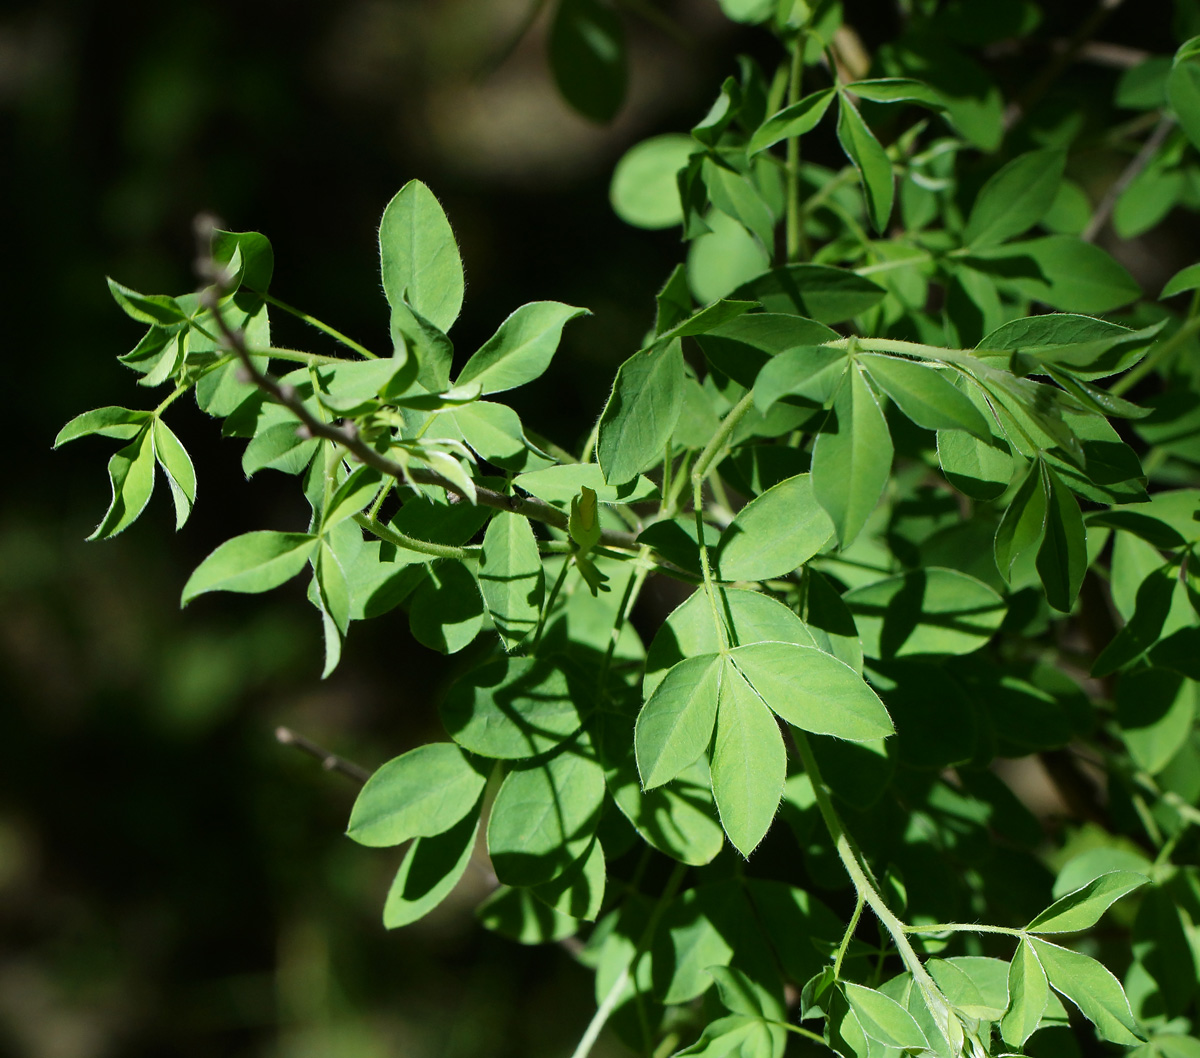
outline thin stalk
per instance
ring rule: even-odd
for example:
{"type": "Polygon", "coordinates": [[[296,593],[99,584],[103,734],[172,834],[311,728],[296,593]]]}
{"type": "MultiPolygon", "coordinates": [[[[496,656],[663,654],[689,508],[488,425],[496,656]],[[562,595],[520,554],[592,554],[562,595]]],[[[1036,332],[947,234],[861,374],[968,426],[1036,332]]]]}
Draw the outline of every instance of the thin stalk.
{"type": "Polygon", "coordinates": [[[916,935],[961,932],[1002,934],[1022,938],[1028,935],[1026,931],[1019,929],[981,924],[965,923],[939,923],[924,925],[902,925],[905,932],[916,935]]]}
{"type": "Polygon", "coordinates": [[[556,599],[562,588],[571,565],[570,559],[566,558],[547,597],[537,628],[531,653],[535,653],[543,634],[556,599]]]}
{"type": "Polygon", "coordinates": [[[261,294],[264,301],[292,315],[319,330],[334,338],[351,349],[368,359],[377,359],[378,355],[331,326],[269,294],[261,294]]]}
{"type": "Polygon", "coordinates": [[[836,955],[833,968],[834,976],[839,977],[842,964],[860,919],[862,911],[865,905],[865,898],[860,891],[857,896],[855,909],[845,931],[836,955]]]}
{"type": "Polygon", "coordinates": [[[590,1053],[600,1033],[616,1008],[641,956],[649,946],[663,913],[678,889],[688,868],[685,864],[677,863],[661,895],[655,905],[630,962],[623,968],[602,1000],[573,1053],[572,1058],[586,1058],[590,1053]]]}
{"type": "Polygon", "coordinates": [[[600,676],[600,684],[603,688],[622,629],[638,599],[650,568],[647,562],[651,549],[644,544],[637,557],[639,561],[633,574],[629,579],[617,614],[603,661],[600,676]]]}
{"type": "Polygon", "coordinates": [[[418,539],[397,531],[367,514],[360,513],[354,516],[354,521],[379,539],[401,548],[436,557],[462,560],[478,554],[481,549],[458,547],[418,539]]]}
{"type": "Polygon", "coordinates": [[[888,907],[870,875],[869,869],[838,817],[805,733],[797,728],[792,733],[805,770],[809,776],[818,808],[838,854],[859,896],[870,908],[890,936],[904,965],[921,991],[932,1015],[949,1040],[948,1020],[953,1018],[948,1002],[924,966],[908,939],[905,926],[888,907]]]}
{"type": "Polygon", "coordinates": [[[660,505],[660,515],[667,504],[667,498],[671,492],[672,481],[673,457],[671,437],[667,439],[665,449],[663,467],[661,492],[662,498],[660,505]]]}
{"type": "Polygon", "coordinates": [[[182,395],[192,388],[191,383],[186,384],[178,384],[174,391],[164,398],[151,414],[156,418],[160,417],[163,412],[182,395]]]}

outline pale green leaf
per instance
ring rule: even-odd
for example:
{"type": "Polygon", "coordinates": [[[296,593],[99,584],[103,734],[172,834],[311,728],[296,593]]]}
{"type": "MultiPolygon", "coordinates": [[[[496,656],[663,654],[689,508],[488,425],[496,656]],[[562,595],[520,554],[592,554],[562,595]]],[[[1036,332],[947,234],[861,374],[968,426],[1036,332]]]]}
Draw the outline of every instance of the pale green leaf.
{"type": "Polygon", "coordinates": [[[493,516],[485,534],[479,561],[478,575],[481,593],[506,649],[511,652],[535,629],[538,623],[544,590],[544,574],[536,538],[528,519],[518,514],[502,511],[493,516]]]}
{"type": "Polygon", "coordinates": [[[480,819],[477,812],[470,812],[450,830],[432,837],[419,838],[410,846],[386,898],[383,914],[384,928],[397,928],[417,921],[443,901],[455,887],[465,872],[475,845],[480,819]]]}
{"type": "Polygon", "coordinates": [[[893,999],[875,990],[847,981],[844,985],[846,998],[865,1035],[889,1047],[904,1049],[922,1050],[929,1047],[929,1043],[917,1023],[908,1011],[893,999]]]}
{"type": "Polygon", "coordinates": [[[1003,1039],[1011,1046],[1021,1048],[1038,1027],[1050,998],[1049,987],[1046,975],[1031,945],[1027,940],[1023,940],[1018,947],[1011,964],[1008,979],[1009,1003],[1000,1024],[1003,1039]]]}
{"type": "Polygon", "coordinates": [[[832,537],[834,530],[829,517],[814,497],[810,475],[802,474],[787,479],[769,489],[743,507],[723,533],[717,553],[717,565],[724,580],[760,580],[787,575],[817,554],[832,537]]]}
{"type": "Polygon", "coordinates": [[[1079,932],[1094,925],[1111,905],[1122,897],[1146,884],[1149,878],[1137,872],[1115,871],[1097,877],[1080,888],[1064,896],[1034,918],[1025,928],[1029,932],[1042,934],[1079,932]]]}
{"type": "Polygon", "coordinates": [[[178,438],[161,419],[155,419],[152,430],[155,456],[167,479],[175,505],[177,530],[183,526],[191,512],[196,496],[196,476],[190,457],[178,438]]]}
{"type": "Polygon", "coordinates": [[[442,208],[428,187],[419,181],[413,180],[407,183],[387,205],[381,221],[379,235],[382,281],[387,299],[395,314],[405,315],[405,302],[442,332],[448,331],[458,316],[462,305],[464,282],[461,258],[450,225],[442,208]]]}
{"type": "Polygon", "coordinates": [[[1102,964],[1087,956],[1032,937],[1031,943],[1052,987],[1072,1001],[1095,1026],[1098,1035],[1103,1039],[1126,1046],[1137,1045],[1143,1038],[1120,983],[1102,964]]]}
{"type": "Polygon", "coordinates": [[[54,441],[54,448],[82,436],[95,435],[128,441],[138,435],[142,428],[151,418],[151,412],[114,407],[105,407],[83,413],[73,418],[60,430],[54,441]]]}
{"type": "Polygon", "coordinates": [[[455,383],[456,387],[477,382],[485,395],[517,388],[539,377],[549,365],[558,346],[563,328],[571,319],[590,314],[588,310],[553,302],[535,302],[520,307],[503,322],[497,332],[467,361],[455,383]]]}
{"type": "Polygon", "coordinates": [[[284,583],[299,573],[306,565],[316,548],[318,539],[310,534],[255,531],[234,538],[221,545],[200,564],[185,584],[182,595],[184,605],[199,594],[216,590],[250,593],[264,592],[284,583]]]}
{"type": "Polygon", "coordinates": [[[614,382],[612,392],[601,416],[596,452],[606,483],[619,486],[633,479],[642,471],[662,460],[666,443],[673,431],[682,409],[685,375],[681,348],[677,340],[650,351],[637,353],[622,365],[614,382]]]}
{"type": "Polygon", "coordinates": [[[108,468],[112,493],[111,503],[103,519],[88,539],[107,539],[123,531],[139,517],[148,503],[153,490],[155,471],[155,459],[151,428],[146,424],[133,441],[110,458],[108,468]]]}
{"type": "Polygon", "coordinates": [[[834,97],[834,89],[821,89],[806,96],[769,117],[752,135],[747,146],[747,154],[754,155],[785,139],[796,138],[808,133],[820,123],[834,97]]]}
{"type": "Polygon", "coordinates": [[[904,414],[917,425],[933,430],[955,429],[964,430],[986,442],[992,438],[987,422],[968,396],[948,381],[932,366],[901,358],[862,353],[857,359],[873,380],[897,405],[904,414]]]}
{"type": "Polygon", "coordinates": [[[1053,203],[1063,176],[1066,152],[1058,148],[1049,148],[1023,154],[1006,164],[985,183],[973,205],[963,237],[964,243],[972,248],[995,245],[1023,233],[1040,221],[1053,203]]]}
{"type": "Polygon", "coordinates": [[[628,224],[647,229],[667,228],[680,223],[683,218],[677,176],[697,147],[692,137],[681,134],[665,134],[641,141],[624,154],[614,170],[609,193],[612,206],[617,215],[628,224]]]}
{"type": "Polygon", "coordinates": [[[638,767],[644,789],[649,790],[668,782],[694,763],[709,746],[716,716],[724,664],[716,653],[691,657],[674,666],[659,683],[639,713],[635,728],[635,744],[638,767]]]}

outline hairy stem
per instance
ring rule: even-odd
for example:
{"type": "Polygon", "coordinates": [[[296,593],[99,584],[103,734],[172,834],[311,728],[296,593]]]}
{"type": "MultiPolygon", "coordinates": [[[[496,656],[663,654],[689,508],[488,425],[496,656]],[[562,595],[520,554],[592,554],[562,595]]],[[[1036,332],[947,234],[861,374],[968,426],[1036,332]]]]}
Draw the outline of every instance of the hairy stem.
{"type": "Polygon", "coordinates": [[[378,359],[377,355],[364,346],[345,335],[331,326],[269,294],[263,293],[261,295],[264,301],[292,315],[319,330],[334,338],[367,359],[378,359]]]}

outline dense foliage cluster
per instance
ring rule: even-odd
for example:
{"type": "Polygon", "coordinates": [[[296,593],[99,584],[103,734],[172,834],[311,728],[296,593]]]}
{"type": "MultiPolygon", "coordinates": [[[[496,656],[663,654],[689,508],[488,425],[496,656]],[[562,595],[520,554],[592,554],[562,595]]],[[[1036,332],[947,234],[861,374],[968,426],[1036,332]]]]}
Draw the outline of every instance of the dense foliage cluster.
{"type": "MultiPolygon", "coordinates": [[[[449,333],[463,306],[463,266],[450,225],[432,192],[414,180],[386,206],[378,240],[394,348],[372,352],[269,294],[273,255],[263,235],[205,229],[206,283],[200,293],[152,297],[109,282],[118,305],[150,330],[122,362],[169,393],[153,411],[99,408],[68,423],[58,442],[96,434],[123,442],[109,464],[114,500],[94,536],[112,537],[143,513],[161,469],[182,526],[197,495],[192,463],[164,417],[185,393],[245,443],[243,469],[295,475],[312,512],[309,524],[242,533],[212,552],[183,587],[183,602],[212,591],[262,592],[307,574],[331,672],[353,622],[404,611],[416,640],[446,654],[477,645],[439,709],[448,739],[405,753],[373,773],[355,804],[348,834],[368,847],[408,846],[382,914],[389,928],[416,921],[446,898],[473,858],[487,856],[499,886],[478,910],[483,925],[527,944],[581,937],[576,957],[595,970],[598,1010],[576,1053],[586,1054],[606,1024],[642,1053],[890,1055],[1084,1054],[1099,1040],[1170,1058],[1195,1056],[1200,868],[1196,867],[1200,748],[1194,729],[1200,634],[1197,408],[1200,402],[1200,264],[1183,270],[1154,301],[1095,239],[1111,216],[1119,236],[1144,232],[1175,206],[1200,207],[1200,37],[1130,68],[1116,86],[1131,163],[1106,200],[1095,204],[1072,175],[1078,122],[1014,133],[1047,84],[1008,104],[971,49],[1031,33],[1040,15],[1034,3],[912,4],[905,30],[857,70],[839,2],[722,0],[729,16],[773,30],[784,58],[771,75],[747,59],[691,134],[654,137],[628,152],[612,180],[613,207],[632,225],[681,228],[689,254],[658,292],[653,328],[620,368],[594,430],[577,455],[536,434],[503,399],[549,369],[565,326],[587,310],[548,301],[521,306],[459,367],[449,333]],[[1037,754],[1085,825],[1050,835],[998,775],[995,762],[1037,754]],[[268,309],[297,314],[345,342],[345,358],[272,346],[268,309]],[[650,576],[674,578],[692,591],[646,642],[629,621],[650,576]],[[803,161],[802,138],[833,128],[846,160],[839,170],[803,161]]],[[[611,117],[622,63],[606,7],[564,0],[553,37],[563,92],[592,117],[611,117]]]]}

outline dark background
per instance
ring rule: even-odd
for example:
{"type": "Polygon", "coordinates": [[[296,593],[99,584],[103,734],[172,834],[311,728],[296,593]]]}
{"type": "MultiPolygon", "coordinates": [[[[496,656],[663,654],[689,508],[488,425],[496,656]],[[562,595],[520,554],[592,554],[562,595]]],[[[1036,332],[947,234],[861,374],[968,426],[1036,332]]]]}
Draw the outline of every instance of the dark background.
{"type": "MultiPolygon", "coordinates": [[[[235,443],[184,399],[169,416],[198,466],[199,504],[185,532],[175,536],[163,483],[140,522],[113,542],[84,544],[107,505],[109,442],[88,438],[52,455],[53,434],[73,414],[107,404],[150,406],[158,400],[115,361],[141,334],[107,297],[105,274],[149,294],[191,289],[192,216],[210,209],[231,229],[264,231],[276,247],[275,293],[372,346],[385,343],[387,314],[378,279],[375,228],[385,203],[408,178],[424,179],[441,199],[460,239],[467,277],[466,309],[452,336],[465,357],[520,303],[548,298],[589,307],[596,315],[571,325],[552,372],[515,402],[532,428],[576,448],[602,406],[612,374],[652,321],[653,293],[682,254],[676,232],[648,233],[624,227],[607,206],[608,174],[626,147],[651,133],[687,128],[702,116],[738,52],[751,51],[771,70],[779,53],[767,34],[726,23],[714,0],[664,2],[680,33],[629,14],[631,98],[613,127],[599,128],[572,114],[552,89],[544,58],[545,14],[499,68],[487,73],[526,14],[526,0],[379,0],[105,5],[61,0],[0,9],[0,197],[5,245],[3,409],[10,442],[0,512],[0,1058],[84,1058],[211,1054],[404,1058],[568,1054],[591,1014],[590,976],[559,949],[527,950],[478,930],[470,914],[486,885],[476,876],[429,920],[388,936],[378,918],[397,852],[360,849],[342,836],[355,787],[271,737],[284,723],[370,768],[437,733],[434,707],[456,664],[414,646],[399,613],[353,629],[340,669],[321,682],[319,626],[298,582],[264,597],[210,596],[179,612],[177,600],[189,570],[226,537],[255,528],[291,529],[305,521],[293,481],[271,473],[246,484],[235,443]]],[[[1165,4],[1127,5],[1103,32],[1112,41],[1171,52],[1170,10],[1165,4]]],[[[869,45],[894,32],[893,5],[868,2],[852,14],[869,45]]],[[[329,340],[275,311],[276,343],[328,351],[329,340]]],[[[1053,4],[1040,40],[1070,32],[1086,5],[1053,4]]],[[[1181,250],[1160,232],[1134,248],[1150,271],[1181,250]]],[[[1074,74],[1076,90],[1106,99],[1116,75],[1090,69],[1074,74]]],[[[1122,159],[1096,155],[1097,181],[1122,159]]],[[[1025,66],[1007,59],[1008,75],[1020,81],[1025,66]]]]}

